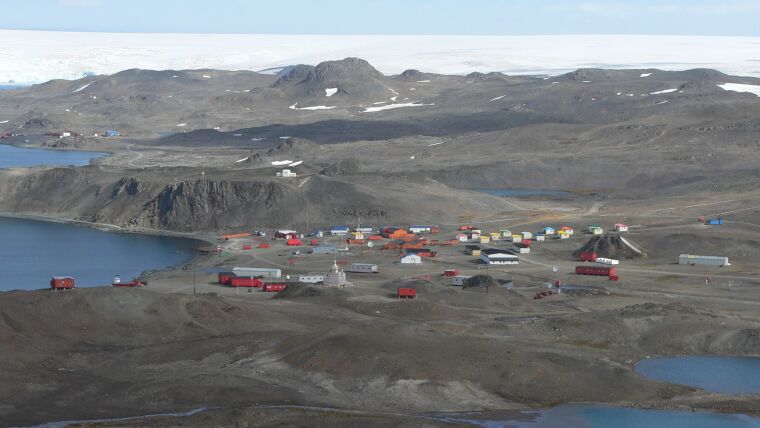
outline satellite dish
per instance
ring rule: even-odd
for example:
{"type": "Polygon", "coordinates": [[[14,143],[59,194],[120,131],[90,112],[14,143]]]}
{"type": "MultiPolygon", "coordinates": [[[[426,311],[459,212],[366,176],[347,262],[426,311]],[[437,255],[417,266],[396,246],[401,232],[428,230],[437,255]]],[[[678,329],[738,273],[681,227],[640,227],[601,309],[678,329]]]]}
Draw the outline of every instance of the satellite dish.
{"type": "Polygon", "coordinates": [[[374,243],[370,241],[370,242],[367,243],[367,247],[372,248],[374,247],[374,243]]]}
{"type": "Polygon", "coordinates": [[[558,265],[557,267],[556,265],[552,267],[552,271],[555,273],[557,273],[559,270],[558,265]]]}

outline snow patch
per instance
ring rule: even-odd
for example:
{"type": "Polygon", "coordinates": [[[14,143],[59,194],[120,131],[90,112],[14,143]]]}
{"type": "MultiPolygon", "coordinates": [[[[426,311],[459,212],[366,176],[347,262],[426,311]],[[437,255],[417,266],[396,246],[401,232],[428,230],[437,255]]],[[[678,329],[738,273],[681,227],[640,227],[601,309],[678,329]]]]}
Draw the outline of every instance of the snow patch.
{"type": "Polygon", "coordinates": [[[238,163],[246,161],[250,158],[248,157],[243,158],[235,161],[237,162],[235,163],[238,163]]]}
{"type": "Polygon", "coordinates": [[[385,104],[388,102],[386,101],[381,101],[377,102],[373,102],[373,105],[385,104]]]}
{"type": "Polygon", "coordinates": [[[326,106],[322,105],[316,106],[302,107],[298,107],[298,103],[296,103],[288,107],[293,110],[328,110],[336,108],[336,106],[326,106]]]}
{"type": "Polygon", "coordinates": [[[675,92],[679,89],[675,88],[673,89],[669,89],[653,92],[649,94],[651,95],[665,94],[675,92]]]}
{"type": "Polygon", "coordinates": [[[501,96],[496,97],[490,100],[491,102],[501,99],[505,97],[505,95],[501,95],[501,96]]]}
{"type": "Polygon", "coordinates": [[[717,86],[727,91],[750,93],[760,97],[760,85],[743,84],[731,83],[725,83],[717,86]]]}
{"type": "Polygon", "coordinates": [[[445,143],[443,142],[435,142],[437,143],[432,143],[427,146],[429,147],[435,146],[445,143]]]}
{"type": "Polygon", "coordinates": [[[432,81],[430,80],[418,80],[420,81],[416,81],[416,83],[429,83],[432,81]]]}
{"type": "Polygon", "coordinates": [[[79,92],[85,89],[90,86],[90,85],[95,82],[90,82],[73,91],[72,94],[75,93],[79,92]]]}
{"type": "Polygon", "coordinates": [[[585,81],[582,81],[582,83],[592,83],[592,81],[587,80],[583,80],[585,81]]]}
{"type": "Polygon", "coordinates": [[[654,73],[643,73],[639,76],[642,78],[648,77],[652,75],[654,73]]]}
{"type": "Polygon", "coordinates": [[[391,104],[383,106],[365,108],[364,113],[374,112],[393,109],[408,107],[431,106],[435,104],[425,104],[421,102],[412,102],[410,103],[403,103],[391,104]]]}
{"type": "Polygon", "coordinates": [[[284,160],[282,161],[273,161],[272,160],[271,165],[276,166],[288,165],[292,163],[294,161],[288,160],[284,160]]]}
{"type": "Polygon", "coordinates": [[[178,127],[184,127],[188,124],[184,123],[180,123],[180,124],[175,125],[178,127]]]}
{"type": "Polygon", "coordinates": [[[330,97],[334,95],[338,90],[337,86],[336,88],[326,88],[325,91],[325,95],[326,97],[330,97]]]}
{"type": "Polygon", "coordinates": [[[395,97],[391,97],[390,100],[395,102],[396,100],[397,102],[398,96],[393,96],[395,97]]]}
{"type": "Polygon", "coordinates": [[[410,156],[410,159],[413,160],[414,160],[416,156],[410,156]]]}
{"type": "Polygon", "coordinates": [[[202,75],[202,77],[206,79],[210,79],[212,77],[209,75],[202,75]]]}
{"type": "Polygon", "coordinates": [[[288,166],[293,167],[301,165],[303,163],[302,159],[301,161],[298,161],[290,163],[288,166]]]}
{"type": "Polygon", "coordinates": [[[656,104],[656,105],[660,105],[663,104],[668,103],[668,100],[664,100],[662,101],[661,101],[657,103],[656,104]]]}
{"type": "Polygon", "coordinates": [[[4,121],[0,121],[0,124],[4,124],[9,122],[9,120],[2,120],[4,121]]]}

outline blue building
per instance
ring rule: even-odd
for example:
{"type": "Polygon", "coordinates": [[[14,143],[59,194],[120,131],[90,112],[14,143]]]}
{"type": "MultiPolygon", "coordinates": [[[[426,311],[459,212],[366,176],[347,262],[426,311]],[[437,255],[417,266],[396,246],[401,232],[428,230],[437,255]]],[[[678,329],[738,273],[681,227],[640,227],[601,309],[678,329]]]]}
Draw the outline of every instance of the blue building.
{"type": "Polygon", "coordinates": [[[107,130],[104,135],[107,137],[119,137],[120,135],[120,133],[118,131],[114,130],[107,130]]]}

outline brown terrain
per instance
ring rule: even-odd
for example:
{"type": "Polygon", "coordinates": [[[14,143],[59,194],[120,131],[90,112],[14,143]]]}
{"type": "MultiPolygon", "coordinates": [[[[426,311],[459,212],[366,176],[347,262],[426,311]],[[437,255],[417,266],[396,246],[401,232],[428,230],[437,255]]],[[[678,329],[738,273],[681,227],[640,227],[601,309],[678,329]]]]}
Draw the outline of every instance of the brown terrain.
{"type": "MultiPolygon", "coordinates": [[[[329,270],[336,256],[300,254],[268,237],[219,241],[224,253],[197,257],[192,263],[148,276],[149,287],[133,289],[90,288],[67,292],[25,291],[0,293],[0,341],[4,356],[0,379],[0,423],[14,427],[57,421],[84,421],[208,409],[179,418],[168,415],[101,423],[122,426],[427,426],[450,425],[433,416],[441,413],[486,410],[516,412],[575,402],[760,414],[760,397],[716,394],[639,377],[633,367],[648,356],[760,354],[759,192],[760,98],[716,87],[727,82],[758,84],[756,79],[727,76],[712,70],[658,71],[643,79],[641,70],[584,70],[549,78],[498,75],[440,76],[413,71],[385,77],[363,61],[352,59],[289,69],[279,76],[219,71],[131,71],[0,92],[0,119],[9,118],[5,131],[21,134],[4,141],[17,145],[111,152],[86,167],[41,167],[0,169],[0,212],[81,221],[122,231],[183,232],[196,236],[289,227],[305,232],[338,224],[404,225],[437,224],[443,229],[431,239],[452,239],[462,223],[488,230],[536,231],[545,226],[571,225],[577,231],[572,238],[535,243],[517,266],[484,267],[460,245],[436,247],[440,254],[417,267],[398,264],[399,251],[355,246],[339,259],[379,264],[380,274],[348,274],[352,288],[293,285],[279,294],[218,286],[214,270],[242,266],[281,267],[286,275],[329,270]],[[594,248],[621,259],[618,281],[573,274],[578,250],[594,248]],[[514,288],[453,286],[441,273],[448,268],[514,281],[514,288]],[[729,256],[732,266],[724,268],[676,265],[679,253],[729,256]],[[598,289],[605,293],[563,293],[536,300],[533,296],[555,280],[598,289]],[[561,190],[561,196],[498,197],[475,189],[561,190]],[[607,229],[620,221],[631,226],[630,232],[593,239],[583,233],[587,224],[598,223],[607,229]],[[395,299],[398,286],[416,287],[418,299],[395,299]],[[56,139],[43,134],[67,128],[84,136],[56,139]],[[369,108],[412,101],[423,105],[365,112],[369,108]],[[725,218],[723,227],[699,224],[698,216],[725,218]],[[619,236],[643,250],[645,257],[631,254],[619,236]],[[119,129],[121,137],[92,137],[108,129],[119,129]],[[297,172],[295,179],[274,176],[285,167],[297,172]],[[294,167],[271,165],[281,160],[304,161],[294,167]],[[255,247],[262,239],[272,245],[268,250],[255,247]],[[326,88],[339,88],[328,98],[326,88]],[[323,106],[321,110],[290,109],[323,106]]],[[[482,247],[512,249],[512,242],[498,241],[482,247]]],[[[327,236],[319,241],[338,244],[341,239],[327,236]]]]}

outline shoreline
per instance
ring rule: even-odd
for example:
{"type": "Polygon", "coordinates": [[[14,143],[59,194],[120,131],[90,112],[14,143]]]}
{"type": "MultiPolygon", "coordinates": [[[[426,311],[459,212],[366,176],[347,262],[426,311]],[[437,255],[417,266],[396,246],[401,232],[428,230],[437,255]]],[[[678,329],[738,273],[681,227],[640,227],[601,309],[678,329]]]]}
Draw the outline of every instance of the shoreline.
{"type": "Polygon", "coordinates": [[[128,233],[146,235],[192,239],[204,242],[210,245],[216,244],[216,234],[209,232],[202,233],[180,232],[166,230],[146,228],[127,228],[113,224],[92,222],[64,217],[60,217],[38,214],[22,213],[4,212],[0,212],[0,218],[5,218],[40,221],[62,224],[67,224],[88,227],[106,232],[117,233],[128,233]]]}
{"type": "MultiPolygon", "coordinates": [[[[24,213],[14,213],[0,212],[0,218],[27,220],[70,225],[95,229],[109,233],[116,233],[135,234],[151,236],[179,238],[184,239],[193,240],[210,245],[216,245],[216,234],[209,233],[194,233],[167,231],[155,229],[138,228],[132,229],[124,228],[120,226],[104,223],[96,223],[62,217],[58,217],[24,213]]],[[[201,263],[207,255],[199,252],[194,247],[190,258],[184,262],[165,268],[149,268],[142,271],[135,278],[145,278],[149,279],[154,274],[176,271],[183,271],[186,267],[201,263]]],[[[6,290],[9,291],[27,291],[46,290],[46,288],[29,290],[6,290]]],[[[110,284],[104,284],[86,288],[106,287],[110,284]]],[[[1,294],[7,291],[0,291],[1,294]]]]}

